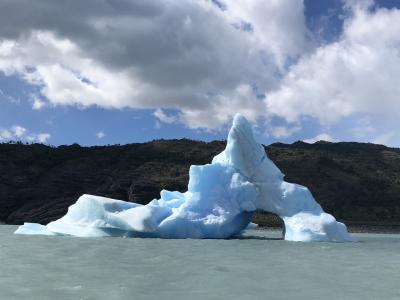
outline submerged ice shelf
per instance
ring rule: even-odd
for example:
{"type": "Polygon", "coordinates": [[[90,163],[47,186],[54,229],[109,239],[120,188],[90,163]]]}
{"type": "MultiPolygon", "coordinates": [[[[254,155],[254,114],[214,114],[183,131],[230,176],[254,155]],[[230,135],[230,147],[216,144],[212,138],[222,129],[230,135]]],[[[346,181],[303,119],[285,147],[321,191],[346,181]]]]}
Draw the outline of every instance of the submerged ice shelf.
{"type": "Polygon", "coordinates": [[[212,163],[200,166],[192,165],[189,171],[188,191],[184,193],[161,190],[160,199],[155,199],[146,205],[139,204],[90,195],[82,195],[74,205],[70,206],[65,216],[45,226],[40,224],[26,223],[18,228],[17,234],[71,235],[84,237],[95,236],[119,236],[175,238],[228,238],[238,234],[248,226],[255,211],[260,210],[275,213],[283,219],[285,227],[284,239],[294,241],[332,241],[341,242],[353,241],[344,224],[336,221],[332,215],[325,213],[306,187],[284,181],[284,175],[266,155],[264,148],[255,141],[250,125],[242,115],[236,115],[229,133],[226,149],[212,159],[212,163]]]}

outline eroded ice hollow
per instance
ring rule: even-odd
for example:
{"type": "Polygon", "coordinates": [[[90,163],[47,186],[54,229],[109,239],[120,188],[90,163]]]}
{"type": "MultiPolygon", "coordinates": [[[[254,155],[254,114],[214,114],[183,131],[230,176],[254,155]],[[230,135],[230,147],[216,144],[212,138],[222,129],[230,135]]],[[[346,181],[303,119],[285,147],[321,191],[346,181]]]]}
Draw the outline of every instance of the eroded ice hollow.
{"type": "Polygon", "coordinates": [[[45,226],[40,224],[26,223],[18,228],[16,234],[69,235],[82,237],[101,236],[156,237],[165,238],[227,238],[237,235],[245,229],[251,221],[254,211],[259,210],[275,213],[283,219],[285,227],[284,239],[294,241],[330,241],[341,242],[353,241],[344,224],[336,221],[332,215],[325,213],[306,187],[283,181],[284,175],[266,155],[264,148],[255,141],[250,124],[242,115],[236,115],[228,136],[226,149],[214,157],[211,164],[190,167],[188,189],[185,193],[162,190],[159,198],[144,205],[90,195],[82,195],[74,205],[70,206],[65,216],[45,226]]]}

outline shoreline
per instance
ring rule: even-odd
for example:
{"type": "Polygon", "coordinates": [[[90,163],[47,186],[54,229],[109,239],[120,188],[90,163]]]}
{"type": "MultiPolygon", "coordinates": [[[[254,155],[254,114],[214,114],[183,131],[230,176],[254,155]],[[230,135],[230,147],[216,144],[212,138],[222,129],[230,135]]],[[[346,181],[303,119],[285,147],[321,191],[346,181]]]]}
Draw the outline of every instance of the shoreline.
{"type": "MultiPolygon", "coordinates": [[[[357,221],[343,220],[339,219],[338,221],[345,224],[347,228],[349,233],[371,233],[394,234],[400,234],[400,222],[392,222],[364,221],[357,221]]],[[[256,212],[252,222],[258,224],[257,229],[262,230],[282,230],[283,222],[281,218],[276,215],[269,213],[260,212],[256,212]]]]}
{"type": "MultiPolygon", "coordinates": [[[[352,224],[350,225],[346,225],[349,233],[358,233],[381,234],[400,234],[400,225],[394,225],[390,226],[386,225],[367,225],[363,224],[357,225],[352,224]]],[[[269,225],[258,225],[258,227],[254,228],[254,230],[269,231],[282,231],[282,227],[278,226],[274,224],[274,225],[267,226],[269,225]]],[[[8,224],[1,222],[0,223],[0,227],[1,225],[8,226],[18,226],[20,225],[12,224],[8,224]]]]}
{"type": "MultiPolygon", "coordinates": [[[[349,233],[367,233],[374,234],[372,233],[381,234],[400,234],[400,226],[396,225],[397,226],[377,225],[346,225],[347,228],[349,233]]],[[[270,226],[260,225],[254,229],[259,230],[272,230],[281,231],[283,227],[275,226],[270,226]]]]}

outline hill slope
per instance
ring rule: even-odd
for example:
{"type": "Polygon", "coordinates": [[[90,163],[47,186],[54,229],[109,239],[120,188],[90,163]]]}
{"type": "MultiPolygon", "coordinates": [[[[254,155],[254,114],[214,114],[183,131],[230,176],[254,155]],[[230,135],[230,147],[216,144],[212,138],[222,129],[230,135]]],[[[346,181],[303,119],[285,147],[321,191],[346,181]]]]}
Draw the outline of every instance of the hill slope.
{"type": "MultiPolygon", "coordinates": [[[[25,221],[45,223],[58,218],[65,214],[67,207],[75,202],[81,194],[86,193],[143,203],[158,197],[161,189],[185,191],[188,179],[188,169],[191,164],[206,164],[226,146],[221,140],[209,143],[184,140],[158,140],[149,143],[95,147],[82,147],[78,145],[51,147],[39,144],[30,145],[16,144],[0,144],[0,221],[12,224],[19,224],[25,221]]],[[[266,147],[268,155],[286,175],[286,180],[306,185],[326,211],[334,215],[341,220],[365,223],[375,222],[388,223],[400,223],[400,150],[379,145],[355,143],[332,143],[320,142],[313,144],[297,142],[290,145],[277,143],[266,147]]]]}

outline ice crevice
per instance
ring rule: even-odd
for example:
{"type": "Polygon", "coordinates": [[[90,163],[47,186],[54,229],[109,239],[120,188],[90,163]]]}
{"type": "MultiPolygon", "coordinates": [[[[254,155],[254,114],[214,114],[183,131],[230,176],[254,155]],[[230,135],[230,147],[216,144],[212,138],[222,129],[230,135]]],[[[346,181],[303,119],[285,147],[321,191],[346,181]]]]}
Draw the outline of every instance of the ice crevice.
{"type": "Polygon", "coordinates": [[[248,227],[256,210],[261,210],[273,213],[281,217],[285,224],[284,239],[292,241],[325,241],[344,242],[353,240],[345,225],[323,210],[306,187],[284,181],[284,175],[279,169],[267,156],[263,147],[255,141],[250,124],[242,115],[236,115],[229,133],[225,150],[214,157],[210,164],[202,165],[191,165],[189,172],[188,192],[169,191],[161,190],[160,199],[155,199],[144,205],[90,195],[82,195],[75,204],[70,206],[66,215],[61,218],[46,225],[26,223],[17,229],[16,234],[69,235],[82,237],[99,236],[153,237],[162,238],[228,238],[239,234],[248,227]]]}

